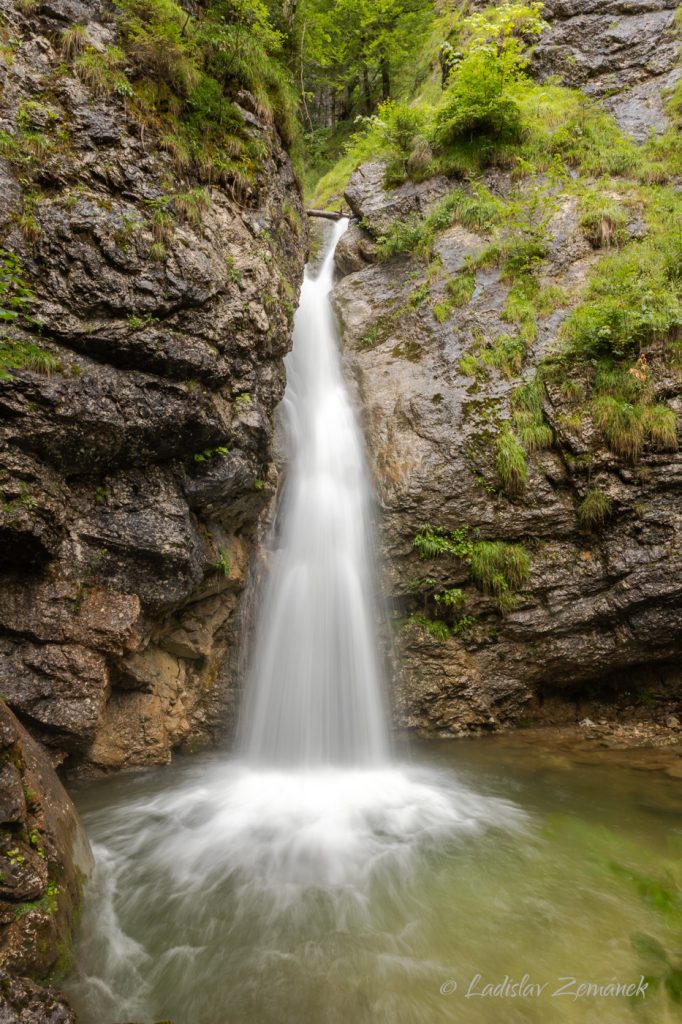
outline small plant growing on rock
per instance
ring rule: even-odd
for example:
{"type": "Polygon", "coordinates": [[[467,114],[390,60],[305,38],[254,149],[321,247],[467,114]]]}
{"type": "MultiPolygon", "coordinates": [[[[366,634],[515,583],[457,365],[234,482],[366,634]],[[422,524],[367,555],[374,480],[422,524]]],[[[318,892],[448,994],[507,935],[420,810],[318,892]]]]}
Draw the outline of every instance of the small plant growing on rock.
{"type": "Polygon", "coordinates": [[[226,577],[230,575],[232,566],[230,557],[224,549],[220,548],[217,560],[213,565],[214,571],[226,577]]]}
{"type": "Polygon", "coordinates": [[[518,440],[511,430],[505,429],[497,436],[495,452],[495,467],[498,479],[502,488],[509,494],[515,495],[524,490],[528,480],[528,469],[525,453],[518,440]]]}
{"type": "Polygon", "coordinates": [[[61,34],[60,41],[61,48],[65,58],[70,61],[84,50],[87,44],[87,35],[85,26],[81,24],[75,24],[64,29],[61,34]]]}
{"type": "Polygon", "coordinates": [[[601,526],[610,518],[613,512],[613,502],[609,496],[596,488],[590,488],[578,507],[578,518],[582,527],[589,529],[601,526]]]}
{"type": "Polygon", "coordinates": [[[591,245],[596,249],[617,247],[627,239],[626,227],[627,219],[625,212],[614,198],[601,194],[589,193],[581,200],[580,207],[582,215],[580,221],[580,227],[591,245]]]}
{"type": "Polygon", "coordinates": [[[484,592],[494,595],[500,611],[504,613],[512,609],[515,603],[514,592],[524,586],[530,576],[530,559],[526,551],[519,545],[512,545],[497,541],[483,541],[475,544],[471,559],[471,569],[474,580],[484,592]]]}

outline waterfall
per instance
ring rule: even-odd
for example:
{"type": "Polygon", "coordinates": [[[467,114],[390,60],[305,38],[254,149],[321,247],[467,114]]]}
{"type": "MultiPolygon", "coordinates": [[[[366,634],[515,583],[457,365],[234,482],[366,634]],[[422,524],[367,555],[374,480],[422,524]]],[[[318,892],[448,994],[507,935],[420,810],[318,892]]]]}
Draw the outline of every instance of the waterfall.
{"type": "Polygon", "coordinates": [[[334,273],[334,249],[348,222],[340,221],[335,227],[318,274],[307,268],[294,324],[293,348],[286,360],[287,382],[282,408],[286,437],[287,479],[278,517],[276,544],[257,622],[254,650],[240,726],[240,748],[250,763],[289,766],[331,763],[363,765],[385,761],[388,749],[383,677],[376,633],[374,598],[376,591],[370,520],[370,483],[364,457],[363,442],[341,371],[334,318],[329,299],[334,273]]]}
{"type": "Polygon", "coordinates": [[[449,975],[429,937],[430,915],[447,914],[459,880],[450,878],[442,896],[431,891],[435,863],[450,864],[468,842],[486,843],[487,833],[515,833],[524,828],[525,816],[507,801],[473,792],[451,774],[390,759],[374,610],[375,585],[370,524],[370,490],[361,437],[344,384],[330,303],[334,248],[345,222],[335,229],[319,274],[306,272],[287,371],[288,382],[282,408],[287,437],[288,468],[256,632],[236,756],[221,751],[177,761],[170,769],[133,779],[113,780],[114,797],[84,810],[98,865],[87,889],[76,971],[68,985],[82,1024],[100,1024],[105,1020],[172,1018],[178,1024],[214,1024],[218,1021],[336,1024],[340,1020],[430,1022],[427,993],[424,1013],[402,1018],[402,990],[409,1008],[412,985],[428,977],[432,995],[449,975]],[[388,992],[389,1002],[375,1014],[369,1006],[388,992]]]}

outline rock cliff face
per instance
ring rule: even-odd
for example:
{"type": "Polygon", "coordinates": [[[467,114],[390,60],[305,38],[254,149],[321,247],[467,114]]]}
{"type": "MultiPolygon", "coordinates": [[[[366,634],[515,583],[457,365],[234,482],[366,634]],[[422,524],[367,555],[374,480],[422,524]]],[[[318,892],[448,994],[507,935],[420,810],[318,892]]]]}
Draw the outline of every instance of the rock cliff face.
{"type": "Polygon", "coordinates": [[[249,94],[237,97],[244,128],[262,156],[254,181],[239,188],[199,180],[159,144],[158,134],[134,117],[124,89],[105,95],[68,60],[73,47],[97,55],[118,42],[116,20],[109,4],[61,0],[32,4],[0,0],[3,61],[0,72],[0,221],[3,293],[20,312],[0,380],[0,694],[60,762],[106,769],[166,762],[173,748],[202,742],[214,734],[230,689],[238,605],[254,528],[274,489],[270,449],[273,411],[284,390],[283,366],[306,245],[299,190],[278,133],[249,94]]]}
{"type": "MultiPolygon", "coordinates": [[[[396,620],[400,666],[395,703],[397,725],[432,734],[451,735],[535,721],[573,721],[609,710],[625,720],[651,716],[678,729],[673,707],[680,694],[679,658],[682,653],[682,458],[671,442],[666,452],[647,445],[635,462],[613,454],[589,416],[576,419],[570,391],[557,376],[546,379],[540,414],[552,440],[546,450],[530,452],[528,485],[517,493],[505,493],[495,472],[495,441],[513,418],[513,393],[557,343],[560,329],[602,254],[581,221],[575,191],[555,193],[537,285],[548,295],[565,296],[542,314],[522,366],[476,370],[470,353],[509,335],[509,281],[499,267],[481,262],[465,282],[471,292],[455,302],[447,284],[474,266],[491,236],[456,224],[436,236],[430,265],[409,254],[378,262],[375,240],[393,224],[424,216],[457,183],[441,178],[385,190],[383,165],[367,163],[353,174],[345,196],[361,225],[352,226],[336,255],[343,278],[333,293],[348,365],[357,383],[378,490],[381,535],[387,564],[386,594],[396,620]],[[473,584],[470,547],[473,539],[522,545],[530,558],[530,574],[512,608],[501,613],[495,594],[473,584]],[[440,557],[422,559],[412,542],[426,524],[442,529],[451,547],[440,557]],[[463,606],[450,630],[433,629],[434,595],[445,601],[449,592],[463,606]],[[611,517],[603,530],[580,515],[581,503],[598,489],[611,517]]],[[[597,96],[619,87],[608,102],[623,125],[642,135],[661,126],[660,88],[676,80],[679,41],[670,35],[675,5],[656,2],[597,5],[582,2],[547,4],[553,27],[534,57],[539,75],[569,71],[569,80],[597,96]]],[[[661,340],[646,347],[639,362],[658,402],[680,414],[682,378],[661,340]]],[[[509,171],[494,169],[482,181],[492,195],[505,199],[517,185],[509,171]]],[[[647,232],[633,203],[622,231],[633,240],[647,232]]],[[[547,184],[529,180],[527,195],[547,184]]]]}

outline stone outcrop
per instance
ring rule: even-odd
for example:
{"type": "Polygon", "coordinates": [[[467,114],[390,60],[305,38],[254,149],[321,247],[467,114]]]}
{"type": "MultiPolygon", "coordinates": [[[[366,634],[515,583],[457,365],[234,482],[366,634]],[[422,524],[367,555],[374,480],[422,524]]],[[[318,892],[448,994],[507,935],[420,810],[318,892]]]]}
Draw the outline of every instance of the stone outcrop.
{"type": "Polygon", "coordinates": [[[54,993],[37,989],[27,980],[17,980],[24,975],[44,978],[54,971],[63,971],[68,965],[71,932],[79,909],[83,881],[91,866],[91,854],[74,807],[56,776],[47,756],[4,704],[0,702],[0,1021],[68,1021],[73,1019],[54,993]],[[44,1017],[34,1008],[30,1017],[27,1009],[34,1004],[43,1009],[44,1017]],[[14,1017],[3,1004],[5,1000],[17,1012],[14,1017]]]}
{"type": "Polygon", "coordinates": [[[679,41],[674,30],[677,4],[674,0],[546,0],[543,13],[552,28],[541,40],[534,54],[534,69],[542,75],[559,75],[567,84],[581,88],[589,96],[601,98],[622,128],[630,133],[639,141],[646,139],[651,131],[659,132],[666,127],[664,96],[679,80],[679,41]]]}
{"type": "Polygon", "coordinates": [[[0,71],[0,249],[16,254],[19,276],[30,292],[19,340],[29,354],[0,380],[0,694],[66,766],[104,769],[166,762],[175,748],[207,741],[219,727],[232,676],[238,605],[255,525],[274,492],[271,450],[273,413],[285,386],[282,358],[290,346],[291,324],[306,244],[298,184],[277,132],[246,92],[238,96],[245,131],[257,142],[263,159],[253,181],[239,189],[200,181],[175,165],[153,130],[136,120],[124,96],[102,96],[80,80],[64,53],[64,33],[75,25],[98,53],[117,42],[115,18],[109,4],[59,0],[31,6],[0,0],[7,57],[0,71]]]}

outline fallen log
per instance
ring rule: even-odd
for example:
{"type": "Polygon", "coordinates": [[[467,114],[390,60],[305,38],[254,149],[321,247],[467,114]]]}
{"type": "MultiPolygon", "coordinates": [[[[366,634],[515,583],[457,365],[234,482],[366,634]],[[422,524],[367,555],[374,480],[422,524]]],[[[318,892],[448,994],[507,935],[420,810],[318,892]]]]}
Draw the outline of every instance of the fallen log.
{"type": "Polygon", "coordinates": [[[339,212],[329,211],[310,209],[306,209],[306,213],[309,217],[316,218],[320,218],[330,220],[337,221],[343,218],[344,214],[339,212]]]}

